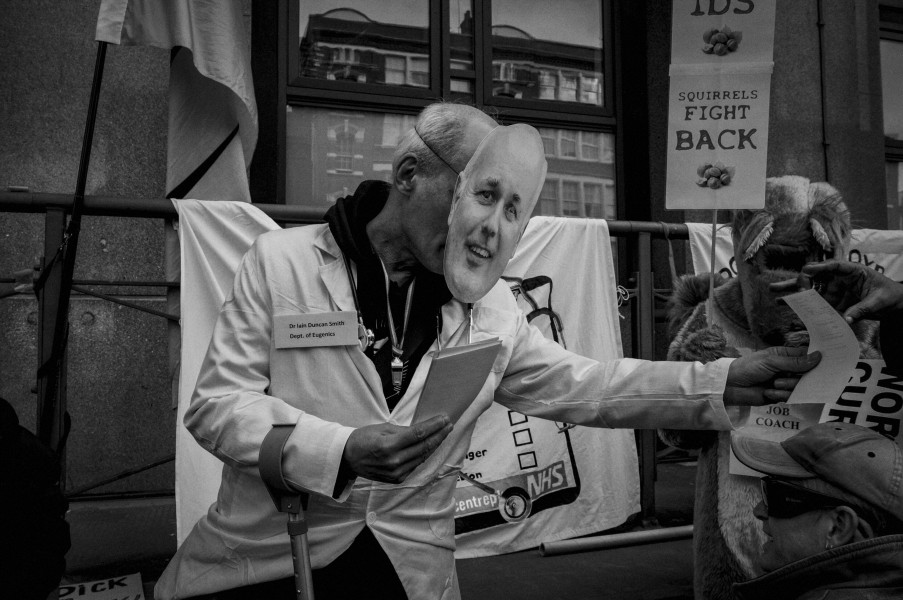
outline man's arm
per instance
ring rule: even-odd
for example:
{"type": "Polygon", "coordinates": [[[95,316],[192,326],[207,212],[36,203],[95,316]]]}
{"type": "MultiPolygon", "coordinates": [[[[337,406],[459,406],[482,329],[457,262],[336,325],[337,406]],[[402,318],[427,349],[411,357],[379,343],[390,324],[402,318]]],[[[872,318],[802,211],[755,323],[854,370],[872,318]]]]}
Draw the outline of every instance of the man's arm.
{"type": "Polygon", "coordinates": [[[350,489],[349,483],[357,476],[388,482],[399,482],[436,449],[452,428],[440,417],[407,428],[386,423],[353,428],[319,418],[270,394],[270,357],[273,307],[262,274],[261,248],[256,243],[244,258],[237,273],[232,293],[220,312],[185,420],[186,426],[202,446],[228,464],[239,467],[257,467],[261,442],[274,424],[295,424],[294,430],[287,441],[283,456],[283,469],[288,482],[305,491],[338,497],[350,489]]]}
{"type": "Polygon", "coordinates": [[[547,339],[535,328],[524,321],[519,324],[511,359],[496,396],[497,400],[512,410],[545,418],[593,426],[627,428],[713,429],[724,430],[733,427],[724,406],[759,405],[786,399],[801,373],[811,369],[820,359],[819,355],[799,356],[788,350],[788,354],[762,351],[737,359],[722,358],[707,364],[664,361],[655,362],[626,358],[601,363],[569,352],[547,339]]]}
{"type": "Polygon", "coordinates": [[[804,266],[798,278],[777,283],[770,285],[773,291],[791,292],[796,290],[814,288],[836,309],[841,312],[849,324],[862,319],[880,319],[903,312],[903,285],[860,263],[832,260],[818,263],[810,263],[804,266]]]}
{"type": "Polygon", "coordinates": [[[306,491],[328,495],[333,493],[344,446],[353,429],[320,419],[270,394],[270,353],[272,330],[272,302],[262,277],[263,265],[259,241],[249,251],[242,260],[235,278],[232,293],[221,308],[184,422],[199,444],[224,462],[236,467],[256,470],[262,441],[274,424],[294,424],[295,428],[284,448],[283,466],[286,476],[293,484],[306,491]]]}

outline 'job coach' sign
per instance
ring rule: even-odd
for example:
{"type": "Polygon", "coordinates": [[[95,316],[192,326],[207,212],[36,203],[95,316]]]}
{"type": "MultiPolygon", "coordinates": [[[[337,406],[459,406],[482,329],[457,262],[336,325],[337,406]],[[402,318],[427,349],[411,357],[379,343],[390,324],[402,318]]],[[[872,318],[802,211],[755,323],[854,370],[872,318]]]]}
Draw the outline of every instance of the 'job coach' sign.
{"type": "Polygon", "coordinates": [[[760,208],[764,205],[775,4],[774,0],[675,0],[672,33],[672,58],[669,100],[668,150],[666,207],[670,209],[713,209],[760,208]]]}

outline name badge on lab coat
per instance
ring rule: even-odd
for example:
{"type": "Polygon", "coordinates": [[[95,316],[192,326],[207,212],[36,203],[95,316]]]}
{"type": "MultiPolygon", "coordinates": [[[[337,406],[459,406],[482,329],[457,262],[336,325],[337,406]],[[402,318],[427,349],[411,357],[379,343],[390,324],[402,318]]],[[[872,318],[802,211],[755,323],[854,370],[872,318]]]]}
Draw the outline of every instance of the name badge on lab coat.
{"type": "Polygon", "coordinates": [[[274,334],[276,349],[352,345],[358,345],[358,325],[355,311],[341,311],[339,312],[303,313],[284,315],[275,315],[274,320],[274,334]]]}

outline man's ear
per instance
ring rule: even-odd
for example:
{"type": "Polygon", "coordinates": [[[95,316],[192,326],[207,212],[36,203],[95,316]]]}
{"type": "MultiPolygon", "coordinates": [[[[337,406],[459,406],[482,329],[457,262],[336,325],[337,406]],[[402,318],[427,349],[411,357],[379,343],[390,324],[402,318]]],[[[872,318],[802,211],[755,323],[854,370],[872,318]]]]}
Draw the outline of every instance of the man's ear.
{"type": "Polygon", "coordinates": [[[871,528],[868,523],[859,518],[858,514],[851,508],[847,506],[840,506],[830,510],[830,517],[832,521],[827,541],[831,548],[848,544],[857,540],[857,532],[862,533],[863,537],[869,538],[874,536],[871,528]]]}
{"type": "Polygon", "coordinates": [[[417,157],[412,153],[406,153],[399,161],[394,177],[394,186],[403,194],[407,196],[413,192],[415,185],[414,177],[418,172],[419,163],[417,157]]]}

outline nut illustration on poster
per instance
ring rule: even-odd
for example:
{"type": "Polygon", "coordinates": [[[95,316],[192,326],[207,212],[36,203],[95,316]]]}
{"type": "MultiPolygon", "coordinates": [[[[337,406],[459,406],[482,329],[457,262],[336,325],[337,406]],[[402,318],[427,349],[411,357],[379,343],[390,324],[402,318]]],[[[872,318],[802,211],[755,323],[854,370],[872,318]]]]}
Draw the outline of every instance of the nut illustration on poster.
{"type": "Polygon", "coordinates": [[[697,169],[698,178],[696,182],[698,186],[716,189],[729,185],[735,173],[735,168],[731,166],[726,166],[720,162],[714,163],[703,163],[697,169]]]}
{"type": "Polygon", "coordinates": [[[740,41],[742,40],[742,32],[738,31],[732,31],[726,24],[721,30],[714,28],[708,29],[703,35],[704,44],[701,51],[706,54],[714,54],[718,56],[723,56],[738,49],[740,41]]]}

